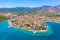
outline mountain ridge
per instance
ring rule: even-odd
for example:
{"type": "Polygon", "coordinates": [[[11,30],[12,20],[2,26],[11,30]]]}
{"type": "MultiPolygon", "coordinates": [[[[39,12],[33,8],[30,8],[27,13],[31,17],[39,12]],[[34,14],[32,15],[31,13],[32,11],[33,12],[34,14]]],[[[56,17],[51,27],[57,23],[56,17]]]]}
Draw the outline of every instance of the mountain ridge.
{"type": "Polygon", "coordinates": [[[60,5],[56,5],[58,6],[48,6],[36,7],[32,8],[26,7],[21,7],[9,8],[0,8],[0,13],[7,13],[11,12],[12,13],[23,14],[27,14],[32,13],[30,14],[35,13],[42,13],[40,12],[48,13],[46,12],[52,13],[56,13],[60,14],[60,5]]]}

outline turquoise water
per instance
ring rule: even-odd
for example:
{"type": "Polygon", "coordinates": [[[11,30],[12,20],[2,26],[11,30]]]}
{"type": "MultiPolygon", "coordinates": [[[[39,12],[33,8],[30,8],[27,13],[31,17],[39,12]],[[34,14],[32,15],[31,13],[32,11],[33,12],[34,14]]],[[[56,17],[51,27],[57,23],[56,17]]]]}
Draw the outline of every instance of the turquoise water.
{"type": "Polygon", "coordinates": [[[23,30],[15,28],[8,28],[9,24],[8,25],[8,20],[5,21],[1,23],[0,24],[0,40],[60,40],[60,24],[59,24],[52,22],[45,22],[45,23],[48,27],[48,31],[44,33],[40,32],[42,33],[37,33],[35,34],[26,30],[23,30]]]}

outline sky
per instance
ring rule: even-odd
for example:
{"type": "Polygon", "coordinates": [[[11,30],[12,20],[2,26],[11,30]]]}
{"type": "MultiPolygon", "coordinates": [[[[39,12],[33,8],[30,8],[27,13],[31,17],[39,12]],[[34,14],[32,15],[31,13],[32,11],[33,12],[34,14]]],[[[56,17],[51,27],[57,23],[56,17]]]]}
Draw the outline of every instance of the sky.
{"type": "Polygon", "coordinates": [[[20,7],[35,7],[46,6],[44,5],[48,6],[46,5],[50,6],[53,6],[60,5],[60,0],[0,0],[0,8],[7,8],[20,7]]]}

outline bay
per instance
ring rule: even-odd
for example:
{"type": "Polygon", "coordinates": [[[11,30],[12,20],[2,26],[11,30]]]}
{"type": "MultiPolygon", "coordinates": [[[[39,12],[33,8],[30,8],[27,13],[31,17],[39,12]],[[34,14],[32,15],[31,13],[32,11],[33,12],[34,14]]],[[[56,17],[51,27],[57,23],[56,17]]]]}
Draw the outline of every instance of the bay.
{"type": "Polygon", "coordinates": [[[8,27],[9,25],[8,20],[6,20],[1,23],[0,24],[0,40],[60,40],[60,24],[52,22],[45,22],[45,23],[48,27],[48,31],[44,33],[40,32],[42,33],[37,33],[37,35],[33,33],[26,30],[23,30],[15,28],[14,27],[10,28],[8,27]]]}

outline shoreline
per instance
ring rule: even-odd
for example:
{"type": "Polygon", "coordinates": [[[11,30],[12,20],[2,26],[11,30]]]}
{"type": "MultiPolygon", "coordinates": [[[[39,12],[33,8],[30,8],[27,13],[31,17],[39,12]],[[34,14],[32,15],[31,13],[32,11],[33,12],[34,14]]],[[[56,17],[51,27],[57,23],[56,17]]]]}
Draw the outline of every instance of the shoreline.
{"type": "Polygon", "coordinates": [[[42,30],[38,31],[28,30],[29,31],[34,32],[32,33],[42,32],[46,32],[48,30],[42,30]]]}
{"type": "Polygon", "coordinates": [[[9,25],[9,29],[11,27],[13,27],[12,23],[8,20],[9,25]]]}
{"type": "MultiPolygon", "coordinates": [[[[35,31],[33,30],[22,29],[22,28],[19,29],[30,31],[34,33],[41,32],[46,32],[48,28],[48,26],[46,30],[35,31]]],[[[8,19],[9,26],[8,27],[10,28],[14,26],[12,24],[8,19]]],[[[14,27],[14,28],[18,28],[20,27],[14,27]]]]}
{"type": "Polygon", "coordinates": [[[48,28],[48,26],[46,30],[42,30],[38,31],[28,30],[29,31],[34,32],[32,33],[43,32],[47,32],[48,28]]]}

